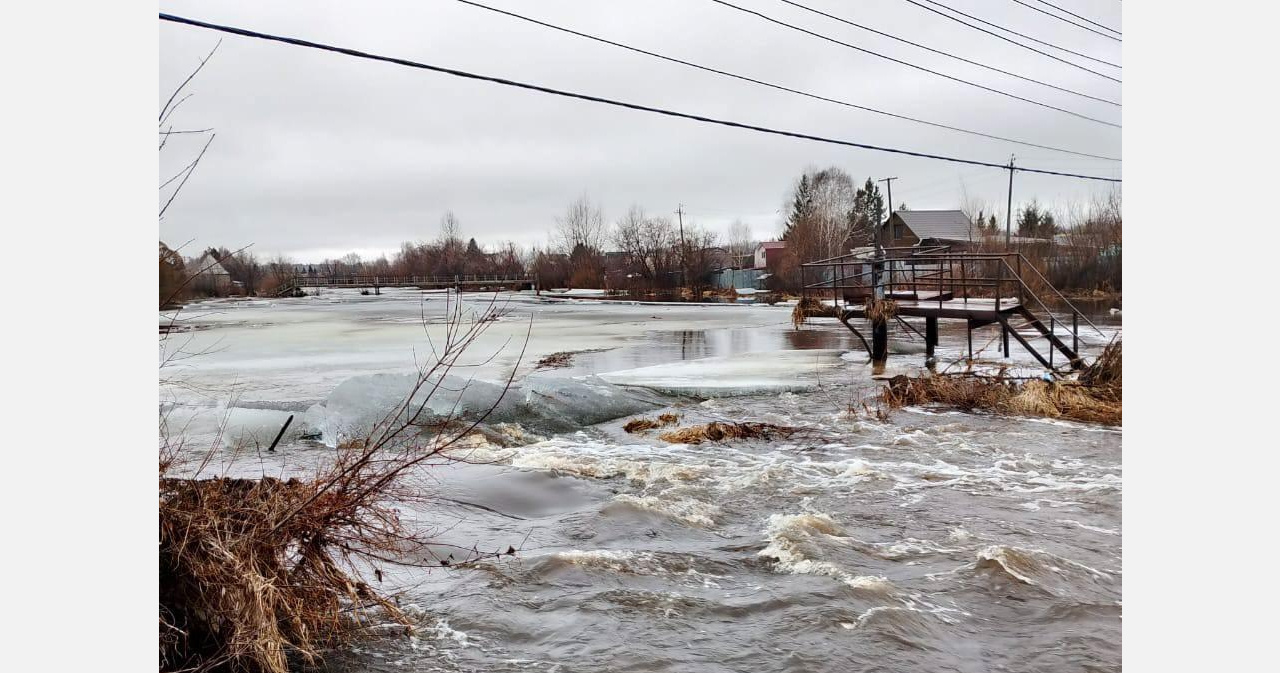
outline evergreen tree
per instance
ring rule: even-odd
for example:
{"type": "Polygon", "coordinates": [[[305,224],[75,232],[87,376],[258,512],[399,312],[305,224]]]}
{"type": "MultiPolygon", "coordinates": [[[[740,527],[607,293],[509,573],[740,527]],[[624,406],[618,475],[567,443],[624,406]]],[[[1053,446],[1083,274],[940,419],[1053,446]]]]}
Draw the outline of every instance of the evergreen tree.
{"type": "Polygon", "coordinates": [[[813,197],[813,187],[807,173],[802,175],[796,186],[794,191],[792,207],[786,221],[782,239],[787,240],[797,226],[808,218],[812,216],[814,210],[813,197]]]}
{"type": "Polygon", "coordinates": [[[1033,200],[1020,211],[1018,217],[1018,236],[1041,238],[1051,238],[1056,235],[1058,229],[1052,213],[1040,207],[1037,201],[1033,200]]]}
{"type": "Polygon", "coordinates": [[[878,187],[872,179],[868,178],[862,187],[858,189],[855,195],[853,209],[849,212],[850,246],[858,246],[868,244],[873,240],[874,232],[884,219],[884,200],[878,187]]]}

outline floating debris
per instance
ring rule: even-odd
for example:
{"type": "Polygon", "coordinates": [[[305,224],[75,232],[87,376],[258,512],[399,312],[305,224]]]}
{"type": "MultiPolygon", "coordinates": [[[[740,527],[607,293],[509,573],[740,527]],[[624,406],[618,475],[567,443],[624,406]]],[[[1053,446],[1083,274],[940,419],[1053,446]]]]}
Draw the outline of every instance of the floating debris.
{"type": "Polygon", "coordinates": [[[664,441],[675,443],[696,444],[705,441],[719,441],[727,439],[753,439],[757,438],[766,440],[789,437],[796,433],[799,429],[766,423],[745,422],[741,423],[730,423],[714,421],[701,426],[692,426],[664,433],[658,436],[664,441]]]}
{"type": "Polygon", "coordinates": [[[672,413],[663,413],[655,419],[643,418],[637,418],[628,422],[623,426],[623,430],[629,433],[634,434],[678,423],[680,419],[679,415],[672,413]]]}

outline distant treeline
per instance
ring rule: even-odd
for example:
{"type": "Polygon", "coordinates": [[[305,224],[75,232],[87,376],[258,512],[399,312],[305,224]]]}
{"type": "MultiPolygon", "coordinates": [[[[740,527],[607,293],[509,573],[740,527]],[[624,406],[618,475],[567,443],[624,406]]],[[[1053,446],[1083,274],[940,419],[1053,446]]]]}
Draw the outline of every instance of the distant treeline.
{"type": "MultiPolygon", "coordinates": [[[[403,243],[395,254],[366,260],[355,254],[304,265],[282,256],[262,260],[249,249],[209,248],[187,257],[160,244],[160,302],[190,297],[231,294],[272,295],[295,274],[308,273],[323,277],[374,276],[532,275],[542,288],[603,288],[641,293],[690,291],[697,296],[710,287],[718,269],[751,267],[756,243],[749,227],[739,220],[730,225],[727,238],[694,223],[649,213],[640,205],[632,205],[616,222],[607,222],[600,206],[584,195],[572,202],[554,222],[547,245],[526,248],[510,241],[488,248],[464,236],[462,222],[451,212],[444,213],[434,239],[403,243]]],[[[780,237],[787,245],[768,282],[772,290],[796,290],[800,287],[799,266],[806,261],[835,256],[872,242],[876,224],[886,218],[886,200],[871,177],[859,187],[843,169],[807,169],[789,190],[780,237]]],[[[1121,201],[1117,192],[1084,206],[1072,205],[1060,216],[1032,201],[1016,211],[1016,235],[1025,240],[1015,246],[1034,261],[1056,287],[1065,291],[1121,290],[1121,201]]],[[[976,249],[1004,250],[1002,218],[980,201],[966,197],[961,207],[977,227],[976,249]]]]}

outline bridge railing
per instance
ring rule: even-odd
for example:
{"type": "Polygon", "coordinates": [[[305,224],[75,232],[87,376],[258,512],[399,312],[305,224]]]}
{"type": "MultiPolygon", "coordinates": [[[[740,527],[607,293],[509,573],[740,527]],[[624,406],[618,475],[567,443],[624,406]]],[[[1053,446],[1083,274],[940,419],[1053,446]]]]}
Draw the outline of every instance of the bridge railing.
{"type": "Polygon", "coordinates": [[[533,284],[535,279],[529,275],[487,274],[399,276],[364,274],[338,275],[296,274],[287,281],[297,287],[378,287],[396,285],[427,285],[444,286],[490,284],[533,284]]]}
{"type": "Polygon", "coordinates": [[[1003,302],[1015,298],[1023,305],[1032,305],[1047,315],[1051,326],[1068,322],[1051,309],[1032,285],[1047,290],[1061,302],[1070,313],[1073,335],[1077,321],[1082,321],[1099,334],[1104,334],[1083,312],[1058,291],[1029,259],[1019,252],[952,252],[947,245],[934,247],[884,248],[879,254],[867,252],[854,253],[801,264],[802,294],[830,292],[834,301],[840,302],[853,291],[875,297],[879,289],[888,294],[909,288],[912,294],[935,291],[940,306],[949,292],[953,298],[967,302],[972,297],[991,295],[998,312],[1003,302]],[[819,280],[806,282],[805,275],[819,274],[819,280]]]}

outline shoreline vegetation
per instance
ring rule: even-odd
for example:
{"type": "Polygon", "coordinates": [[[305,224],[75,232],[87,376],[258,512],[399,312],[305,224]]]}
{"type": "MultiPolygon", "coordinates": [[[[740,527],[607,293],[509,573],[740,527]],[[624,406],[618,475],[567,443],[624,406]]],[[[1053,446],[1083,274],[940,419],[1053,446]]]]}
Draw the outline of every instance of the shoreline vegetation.
{"type": "Polygon", "coordinates": [[[328,650],[385,633],[389,624],[412,634],[414,620],[399,607],[395,594],[381,588],[384,567],[439,568],[516,555],[516,547],[486,552],[442,543],[431,531],[400,516],[404,506],[424,502],[432,495],[422,488],[421,471],[466,459],[451,452],[468,448],[467,440],[498,402],[473,419],[432,413],[429,404],[452,368],[492,322],[493,306],[472,322],[463,322],[460,304],[451,305],[444,341],[437,341],[434,361],[423,365],[409,394],[362,438],[340,443],[330,460],[303,477],[232,477],[231,466],[251,453],[234,446],[225,452],[216,445],[200,455],[177,438],[161,437],[159,464],[159,665],[160,671],[287,673],[294,664],[317,664],[328,650]],[[205,475],[212,465],[221,465],[221,474],[205,475]],[[441,548],[455,550],[441,558],[441,548]]]}
{"type": "Polygon", "coordinates": [[[1018,380],[1006,378],[1002,375],[984,376],[968,372],[953,374],[937,374],[916,378],[903,375],[894,376],[880,394],[879,399],[893,410],[907,406],[938,406],[970,411],[985,411],[1016,416],[1055,418],[1114,426],[1122,426],[1122,342],[1116,338],[1105,348],[1096,361],[1072,380],[1018,380]]]}

